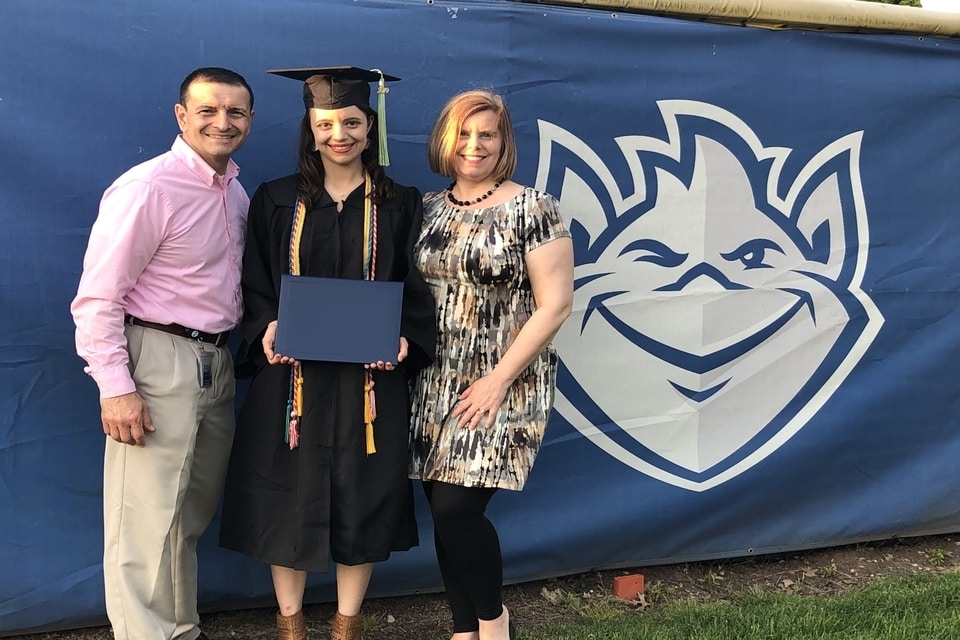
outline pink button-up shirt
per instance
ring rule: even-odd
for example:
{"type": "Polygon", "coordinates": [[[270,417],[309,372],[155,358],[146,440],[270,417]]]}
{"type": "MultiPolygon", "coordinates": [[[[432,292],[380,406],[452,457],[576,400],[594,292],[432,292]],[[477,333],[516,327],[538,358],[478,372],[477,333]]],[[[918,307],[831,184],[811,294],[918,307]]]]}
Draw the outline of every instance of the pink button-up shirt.
{"type": "Polygon", "coordinates": [[[129,369],[124,328],[124,314],[163,324],[175,323],[214,334],[236,327],[243,311],[240,283],[243,246],[249,199],[238,180],[239,167],[231,160],[224,176],[220,176],[178,136],[169,152],[136,166],[121,176],[103,193],[98,216],[91,230],[78,291],[71,307],[76,326],[76,344],[79,355],[88,363],[84,370],[96,380],[102,397],[113,397],[136,391],[129,369]]]}

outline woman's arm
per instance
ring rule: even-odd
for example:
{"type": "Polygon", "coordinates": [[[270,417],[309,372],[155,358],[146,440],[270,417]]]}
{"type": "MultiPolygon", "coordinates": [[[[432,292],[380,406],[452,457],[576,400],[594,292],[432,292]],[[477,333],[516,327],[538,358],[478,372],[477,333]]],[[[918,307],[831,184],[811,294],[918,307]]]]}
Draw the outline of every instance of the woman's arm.
{"type": "Polygon", "coordinates": [[[403,245],[397,248],[398,261],[403,263],[400,270],[404,281],[403,302],[401,322],[401,334],[406,344],[406,351],[404,368],[408,377],[413,377],[422,369],[432,363],[436,356],[436,305],[430,289],[417,268],[414,249],[422,227],[423,213],[422,196],[417,188],[409,187],[405,192],[402,205],[404,221],[399,235],[403,245]]]}

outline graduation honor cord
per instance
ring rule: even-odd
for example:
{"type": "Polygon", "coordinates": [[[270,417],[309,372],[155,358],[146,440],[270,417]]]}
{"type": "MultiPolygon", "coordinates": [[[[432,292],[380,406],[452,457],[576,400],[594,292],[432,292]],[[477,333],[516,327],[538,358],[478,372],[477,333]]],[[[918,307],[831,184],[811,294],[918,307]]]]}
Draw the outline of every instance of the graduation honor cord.
{"type": "MultiPolygon", "coordinates": [[[[364,171],[364,234],[365,238],[363,254],[362,276],[364,280],[375,280],[377,243],[377,207],[372,202],[372,182],[368,173],[364,171]]],[[[284,440],[292,450],[298,447],[300,439],[301,419],[303,415],[303,387],[304,383],[301,364],[297,360],[291,367],[291,374],[286,413],[284,440]]],[[[300,276],[300,248],[303,224],[306,214],[306,206],[298,193],[295,208],[289,246],[289,274],[296,276],[300,276]]],[[[376,418],[376,406],[372,370],[365,368],[364,385],[364,415],[366,450],[367,455],[375,453],[373,422],[376,418]]]]}

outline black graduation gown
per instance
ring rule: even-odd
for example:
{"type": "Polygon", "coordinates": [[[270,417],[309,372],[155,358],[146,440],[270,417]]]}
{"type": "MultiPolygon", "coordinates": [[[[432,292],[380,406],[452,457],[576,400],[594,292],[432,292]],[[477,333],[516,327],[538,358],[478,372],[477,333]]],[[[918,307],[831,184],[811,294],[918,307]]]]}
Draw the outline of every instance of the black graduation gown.
{"type": "MultiPolygon", "coordinates": [[[[434,359],[436,338],[434,301],[413,260],[413,247],[421,227],[422,201],[418,190],[397,185],[395,198],[378,205],[376,280],[404,281],[401,335],[409,341],[409,356],[395,371],[375,371],[374,380],[378,415],[374,425],[376,454],[366,455],[363,413],[364,365],[324,362],[303,362],[304,402],[300,447],[291,451],[283,439],[290,377],[289,365],[267,365],[260,341],[268,323],[277,318],[281,274],[288,273],[288,251],[298,180],[297,174],[262,184],[251,201],[243,266],[244,317],[241,325],[244,339],[237,362],[239,376],[256,370],[240,412],[225,488],[220,536],[221,546],[242,552],[261,562],[311,571],[326,571],[329,554],[336,563],[352,565],[385,560],[393,550],[407,550],[418,543],[408,466],[409,380],[434,359]]],[[[314,199],[306,213],[300,250],[302,275],[362,279],[363,189],[362,185],[348,197],[341,213],[326,192],[314,199]]]]}

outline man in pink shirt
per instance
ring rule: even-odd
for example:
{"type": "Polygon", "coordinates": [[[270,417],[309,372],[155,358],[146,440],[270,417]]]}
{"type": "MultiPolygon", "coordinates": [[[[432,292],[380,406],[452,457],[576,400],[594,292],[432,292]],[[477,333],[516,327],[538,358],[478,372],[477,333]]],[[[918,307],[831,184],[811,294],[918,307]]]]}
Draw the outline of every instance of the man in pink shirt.
{"type": "Polygon", "coordinates": [[[225,345],[229,332],[239,322],[243,308],[240,281],[248,198],[237,178],[239,169],[231,158],[249,134],[253,117],[253,92],[241,75],[223,68],[200,68],[185,77],[174,110],[181,132],[168,152],[129,169],[105,191],[89,240],[77,295],[72,304],[78,352],[99,388],[103,431],[107,435],[104,458],[104,571],[106,606],[116,640],[203,640],[197,609],[197,541],[210,522],[218,503],[233,436],[235,387],[232,358],[225,345]]]}

